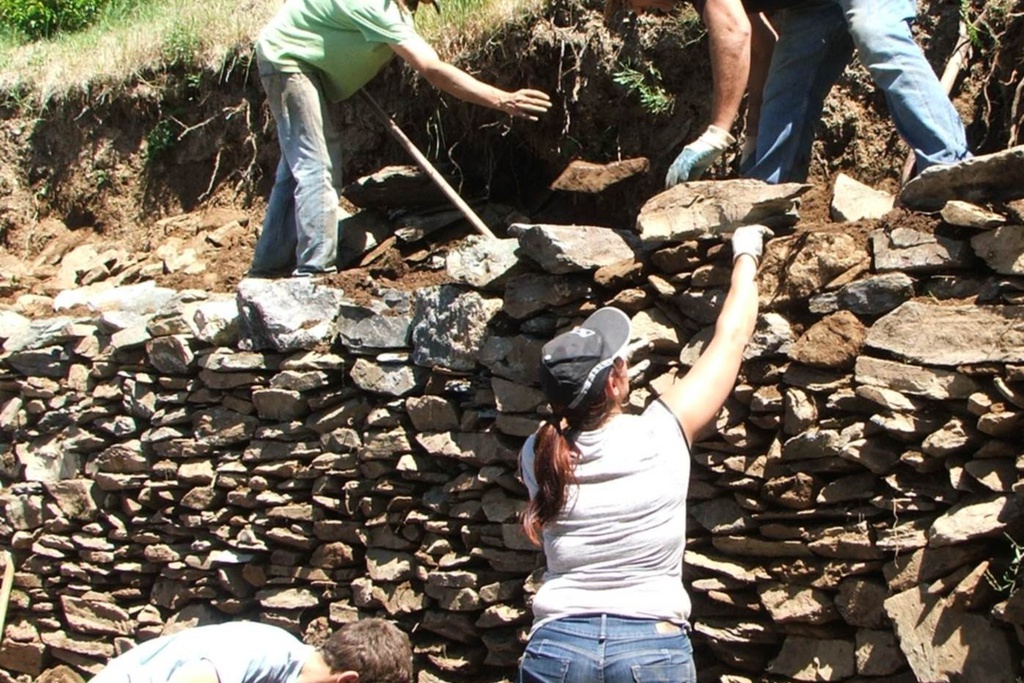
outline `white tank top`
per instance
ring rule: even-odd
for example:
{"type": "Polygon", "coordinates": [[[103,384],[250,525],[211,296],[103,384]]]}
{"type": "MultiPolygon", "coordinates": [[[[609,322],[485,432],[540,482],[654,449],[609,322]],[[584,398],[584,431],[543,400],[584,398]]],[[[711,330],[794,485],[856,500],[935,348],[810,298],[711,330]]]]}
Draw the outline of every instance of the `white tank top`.
{"type": "MultiPolygon", "coordinates": [[[[533,602],[534,629],[551,620],[568,616],[601,613],[685,623],[692,605],[682,583],[682,558],[685,546],[686,499],[690,469],[689,447],[678,421],[663,403],[655,400],[641,416],[618,415],[597,430],[581,433],[575,441],[580,454],[575,469],[577,486],[571,486],[566,508],[542,533],[547,565],[544,581],[533,602]]],[[[521,473],[532,499],[538,490],[533,467],[535,434],[526,441],[520,455],[521,473]]]]}

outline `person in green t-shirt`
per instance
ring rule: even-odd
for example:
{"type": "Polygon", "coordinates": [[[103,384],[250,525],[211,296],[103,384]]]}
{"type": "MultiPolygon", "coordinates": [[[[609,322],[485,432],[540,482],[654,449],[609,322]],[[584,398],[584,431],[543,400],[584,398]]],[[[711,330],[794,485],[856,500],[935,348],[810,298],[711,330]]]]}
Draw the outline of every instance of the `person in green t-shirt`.
{"type": "MultiPolygon", "coordinates": [[[[353,96],[397,53],[433,86],[462,100],[532,120],[549,109],[552,103],[546,93],[528,88],[510,92],[487,84],[443,60],[416,32],[411,14],[401,0],[288,0],[259,34],[256,44],[256,56],[260,75],[277,128],[282,153],[249,275],[253,277],[306,276],[335,271],[339,221],[348,216],[338,206],[338,189],[341,184],[340,136],[332,118],[330,104],[353,96]]],[[[419,0],[430,5],[435,0],[419,0]]]]}

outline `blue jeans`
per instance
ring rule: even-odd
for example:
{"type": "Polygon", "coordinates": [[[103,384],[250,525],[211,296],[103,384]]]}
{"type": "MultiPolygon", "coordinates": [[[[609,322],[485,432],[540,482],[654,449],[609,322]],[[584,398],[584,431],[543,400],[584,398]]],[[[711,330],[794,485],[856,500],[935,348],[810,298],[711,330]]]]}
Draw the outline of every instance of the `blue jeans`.
{"type": "Polygon", "coordinates": [[[780,31],[765,87],[754,162],[744,175],[773,183],[806,180],[815,128],[821,117],[824,100],[856,51],[877,86],[881,89],[898,132],[915,153],[917,173],[934,164],[951,164],[969,156],[962,122],[910,30],[916,11],[915,0],[812,0],[780,12],[780,31]]]}
{"type": "Polygon", "coordinates": [[[338,222],[348,215],[338,207],[341,178],[341,150],[340,137],[318,76],[314,73],[281,73],[261,63],[261,80],[267,95],[270,110],[276,123],[281,154],[260,235],[249,274],[253,276],[309,275],[334,271],[337,256],[338,222]]]}
{"type": "Polygon", "coordinates": [[[519,666],[518,683],[646,683],[650,681],[672,683],[696,683],[696,674],[691,643],[685,629],[664,622],[600,615],[561,618],[541,626],[531,637],[519,666]]]}

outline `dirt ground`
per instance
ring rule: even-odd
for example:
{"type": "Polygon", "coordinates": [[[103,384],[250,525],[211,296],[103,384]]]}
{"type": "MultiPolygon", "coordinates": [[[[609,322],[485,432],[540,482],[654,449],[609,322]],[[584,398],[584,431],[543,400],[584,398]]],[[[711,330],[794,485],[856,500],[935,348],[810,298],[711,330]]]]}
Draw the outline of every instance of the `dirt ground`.
{"type": "MultiPolygon", "coordinates": [[[[171,72],[54,102],[39,114],[0,102],[0,304],[12,304],[25,294],[51,296],[63,289],[111,278],[124,284],[149,278],[166,287],[232,291],[248,268],[278,152],[272,125],[248,54],[233,55],[221,70],[189,78],[171,72]],[[86,244],[96,252],[96,260],[79,250],[82,272],[67,268],[67,257],[86,244]]],[[[427,155],[457,172],[463,195],[506,204],[532,220],[631,228],[641,204],[660,190],[664,172],[681,145],[698,134],[707,121],[711,86],[706,41],[697,18],[620,15],[607,22],[594,0],[553,0],[541,16],[524,19],[451,60],[503,88],[530,86],[551,92],[556,106],[541,122],[513,121],[442,96],[395,63],[371,84],[374,96],[427,155]],[[641,156],[651,160],[650,174],[620,183],[598,196],[565,196],[546,187],[574,157],[600,163],[641,156]],[[657,85],[676,98],[671,112],[651,113],[617,77],[627,67],[661,75],[657,85]]],[[[814,150],[811,180],[815,188],[804,196],[800,229],[829,229],[830,185],[839,170],[880,189],[895,192],[906,151],[888,118],[884,102],[862,67],[849,69],[828,98],[814,150]]],[[[1020,141],[1022,122],[1020,86],[1024,65],[1024,1],[1006,0],[972,6],[976,32],[973,53],[953,93],[975,151],[991,151],[1020,141]]],[[[354,296],[373,296],[376,287],[391,286],[410,290],[445,281],[435,257],[444,252],[446,241],[469,231],[455,228],[413,245],[388,241],[359,265],[327,278],[354,296]]],[[[410,162],[361,101],[349,101],[337,108],[346,148],[344,178],[353,179],[392,163],[410,162]]],[[[933,0],[920,12],[919,35],[928,56],[939,70],[955,46],[961,2],[933,0]]],[[[713,178],[735,175],[737,159],[729,157],[710,171],[713,178]]],[[[875,225],[846,225],[842,229],[868,233],[875,225]]]]}

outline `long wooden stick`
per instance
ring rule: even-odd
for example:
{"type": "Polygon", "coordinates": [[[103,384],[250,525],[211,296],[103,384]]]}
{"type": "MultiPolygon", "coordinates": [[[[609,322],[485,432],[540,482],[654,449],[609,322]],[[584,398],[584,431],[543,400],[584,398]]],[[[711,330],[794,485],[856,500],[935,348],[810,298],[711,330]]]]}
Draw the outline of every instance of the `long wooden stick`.
{"type": "Polygon", "coordinates": [[[3,550],[2,554],[5,567],[2,585],[0,588],[0,641],[2,641],[6,619],[7,610],[12,590],[15,572],[13,557],[9,550],[3,550]]]}
{"type": "Polygon", "coordinates": [[[391,133],[452,202],[478,232],[492,239],[498,239],[480,218],[459,195],[405,134],[389,115],[385,112],[371,95],[365,89],[359,91],[365,101],[386,126],[391,133]]]}

